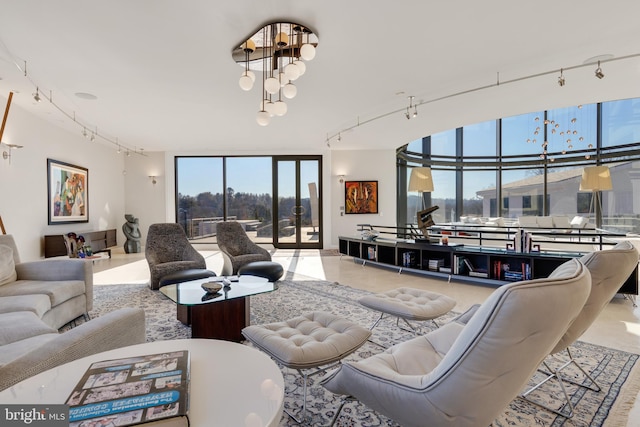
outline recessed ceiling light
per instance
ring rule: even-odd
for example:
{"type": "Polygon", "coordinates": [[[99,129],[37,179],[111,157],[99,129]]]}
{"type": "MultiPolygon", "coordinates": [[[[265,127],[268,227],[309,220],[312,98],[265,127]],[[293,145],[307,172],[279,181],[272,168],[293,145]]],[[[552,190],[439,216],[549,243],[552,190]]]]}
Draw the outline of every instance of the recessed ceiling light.
{"type": "Polygon", "coordinates": [[[78,92],[74,94],[81,99],[92,100],[96,100],[97,98],[97,96],[93,95],[93,94],[81,92],[78,92]]]}

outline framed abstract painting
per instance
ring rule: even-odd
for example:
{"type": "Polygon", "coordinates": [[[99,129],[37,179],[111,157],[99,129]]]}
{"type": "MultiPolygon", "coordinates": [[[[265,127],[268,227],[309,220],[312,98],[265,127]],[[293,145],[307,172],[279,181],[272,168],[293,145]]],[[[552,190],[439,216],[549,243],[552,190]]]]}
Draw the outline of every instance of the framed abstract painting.
{"type": "Polygon", "coordinates": [[[378,181],[345,181],[345,210],[346,214],[378,214],[378,181]]]}
{"type": "Polygon", "coordinates": [[[58,161],[51,159],[47,159],[48,193],[48,225],[81,222],[88,222],[88,169],[75,165],[58,161]]]}

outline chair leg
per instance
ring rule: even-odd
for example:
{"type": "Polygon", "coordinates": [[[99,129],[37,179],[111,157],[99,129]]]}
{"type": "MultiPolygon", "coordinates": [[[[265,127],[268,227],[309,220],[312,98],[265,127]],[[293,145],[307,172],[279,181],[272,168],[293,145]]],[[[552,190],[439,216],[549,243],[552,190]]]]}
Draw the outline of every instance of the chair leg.
{"type": "Polygon", "coordinates": [[[383,318],[385,313],[381,313],[378,319],[370,326],[369,330],[373,330],[379,323],[383,318]]]}
{"type": "Polygon", "coordinates": [[[310,377],[314,376],[320,373],[326,373],[326,371],[335,367],[339,365],[341,362],[336,362],[332,364],[324,367],[319,367],[314,371],[310,373],[303,372],[301,369],[297,369],[297,372],[302,376],[303,380],[303,402],[302,409],[298,415],[298,416],[295,415],[290,411],[285,408],[284,412],[297,423],[301,424],[307,421],[307,384],[310,377]]]}
{"type": "Polygon", "coordinates": [[[357,400],[354,397],[350,396],[345,396],[342,400],[333,417],[329,426],[329,427],[333,427],[339,416],[345,404],[349,402],[357,400]]]}
{"type": "Polygon", "coordinates": [[[534,386],[518,397],[526,401],[536,405],[556,414],[570,419],[573,415],[574,407],[568,395],[564,386],[563,380],[557,375],[558,371],[554,371],[550,374],[543,380],[534,386]],[[559,382],[560,386],[565,398],[565,404],[558,409],[553,408],[540,402],[534,400],[528,397],[529,394],[534,391],[553,378],[554,378],[559,382]],[[562,410],[565,406],[569,408],[569,412],[562,412],[562,410]]]}
{"type": "Polygon", "coordinates": [[[534,386],[518,397],[520,397],[527,401],[542,407],[555,413],[568,418],[572,417],[574,408],[566,391],[564,384],[565,382],[597,392],[602,390],[601,386],[594,379],[573,357],[569,348],[566,349],[569,359],[569,360],[553,371],[546,362],[542,364],[546,367],[547,371],[539,371],[548,376],[539,383],[534,386]],[[555,378],[559,383],[566,400],[566,404],[569,408],[569,413],[562,412],[562,409],[556,410],[533,400],[527,397],[529,394],[550,380],[555,378]],[[561,376],[561,371],[572,364],[575,365],[591,383],[589,385],[577,382],[561,376]]]}

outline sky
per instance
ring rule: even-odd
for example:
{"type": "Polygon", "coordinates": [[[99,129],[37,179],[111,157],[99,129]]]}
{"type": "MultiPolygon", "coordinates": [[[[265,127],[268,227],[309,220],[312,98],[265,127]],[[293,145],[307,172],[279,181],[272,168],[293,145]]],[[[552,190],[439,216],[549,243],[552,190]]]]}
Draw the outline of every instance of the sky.
{"type": "MultiPolygon", "coordinates": [[[[222,182],[223,161],[221,157],[183,157],[178,159],[178,174],[179,190],[181,194],[196,196],[202,192],[222,193],[222,182]]],[[[236,192],[242,192],[256,194],[272,193],[272,157],[266,156],[264,157],[227,157],[227,186],[232,188],[236,192]]],[[[288,161],[279,162],[279,197],[289,197],[295,195],[295,174],[294,161],[288,161]]],[[[313,161],[301,161],[301,182],[302,198],[308,197],[308,183],[318,181],[317,163],[313,161]]]]}

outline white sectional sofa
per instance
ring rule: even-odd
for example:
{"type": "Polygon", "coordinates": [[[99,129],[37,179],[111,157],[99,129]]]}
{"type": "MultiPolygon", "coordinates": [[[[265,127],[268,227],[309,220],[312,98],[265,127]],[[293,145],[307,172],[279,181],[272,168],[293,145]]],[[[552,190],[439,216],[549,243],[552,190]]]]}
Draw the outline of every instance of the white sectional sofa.
{"type": "Polygon", "coordinates": [[[57,332],[60,327],[79,317],[86,316],[93,306],[93,274],[91,261],[72,259],[21,262],[14,239],[11,235],[0,235],[0,391],[35,374],[81,357],[124,346],[141,343],[146,340],[144,311],[140,309],[124,308],[86,322],[64,333],[57,332]]]}
{"type": "Polygon", "coordinates": [[[517,225],[523,228],[534,228],[551,230],[558,229],[564,229],[568,232],[574,229],[595,229],[595,225],[589,222],[588,218],[580,216],[574,216],[571,218],[565,215],[552,215],[550,216],[520,216],[517,221],[517,225]]]}

